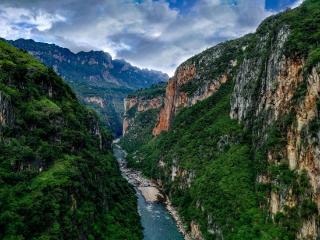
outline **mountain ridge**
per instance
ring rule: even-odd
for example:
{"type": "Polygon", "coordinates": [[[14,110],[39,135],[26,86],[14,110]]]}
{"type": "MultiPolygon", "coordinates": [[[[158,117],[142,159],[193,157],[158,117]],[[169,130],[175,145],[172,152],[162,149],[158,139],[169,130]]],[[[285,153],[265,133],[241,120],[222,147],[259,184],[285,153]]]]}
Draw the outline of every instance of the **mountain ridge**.
{"type": "Polygon", "coordinates": [[[140,88],[148,87],[156,83],[166,81],[169,76],[156,70],[140,69],[121,59],[112,59],[111,55],[102,51],[82,51],[75,53],[66,48],[62,48],[55,44],[50,44],[38,42],[31,40],[19,39],[14,41],[10,40],[8,42],[17,47],[25,50],[32,54],[46,65],[53,68],[56,72],[68,82],[75,91],[82,102],[95,109],[100,115],[116,136],[120,135],[122,131],[122,117],[124,108],[122,102],[123,98],[128,94],[140,88]]]}

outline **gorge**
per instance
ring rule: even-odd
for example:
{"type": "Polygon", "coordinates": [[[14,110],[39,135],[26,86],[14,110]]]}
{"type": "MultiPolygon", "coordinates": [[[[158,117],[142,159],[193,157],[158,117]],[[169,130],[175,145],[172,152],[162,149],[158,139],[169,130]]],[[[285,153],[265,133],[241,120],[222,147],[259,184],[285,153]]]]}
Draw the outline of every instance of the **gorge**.
{"type": "MultiPolygon", "coordinates": [[[[160,240],[164,239],[171,240],[183,240],[184,238],[177,228],[177,224],[171,215],[175,213],[171,212],[168,208],[168,203],[164,203],[165,198],[160,192],[157,185],[148,180],[141,176],[141,173],[128,168],[126,161],[126,152],[118,145],[118,141],[116,140],[113,145],[113,151],[116,158],[120,166],[120,168],[124,178],[126,178],[130,184],[134,186],[135,191],[138,198],[138,211],[140,216],[143,229],[144,240],[160,240]]],[[[183,230],[183,226],[179,227],[183,230]]]]}
{"type": "MultiPolygon", "coordinates": [[[[266,18],[253,33],[210,47],[181,63],[171,78],[161,72],[137,68],[123,60],[113,59],[104,51],[74,52],[56,45],[21,39],[14,41],[0,40],[0,240],[58,240],[62,239],[97,240],[276,240],[316,240],[320,238],[320,0],[305,0],[300,6],[266,18]]],[[[155,31],[143,47],[160,36],[155,31]]],[[[134,1],[131,6],[143,7],[144,2],[134,1]]],[[[135,23],[138,15],[132,15],[129,24],[135,23]]],[[[126,52],[131,47],[121,42],[126,52]]],[[[94,14],[104,10],[96,6],[94,14]]],[[[231,1],[233,10],[238,1],[231,1]]],[[[161,18],[152,8],[152,15],[161,18]]],[[[16,23],[17,28],[26,24],[16,23]]],[[[156,1],[159,7],[164,1],[156,1]]],[[[170,10],[169,2],[164,9],[170,10]]]]}

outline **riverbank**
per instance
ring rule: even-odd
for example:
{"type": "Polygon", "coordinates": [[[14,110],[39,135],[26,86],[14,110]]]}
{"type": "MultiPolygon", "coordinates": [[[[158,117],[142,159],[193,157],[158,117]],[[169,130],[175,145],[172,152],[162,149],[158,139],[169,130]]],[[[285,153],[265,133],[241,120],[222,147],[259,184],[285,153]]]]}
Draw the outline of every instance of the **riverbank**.
{"type": "Polygon", "coordinates": [[[191,236],[187,233],[184,227],[184,225],[177,211],[173,206],[168,197],[166,197],[166,203],[165,201],[166,208],[170,214],[174,219],[180,232],[182,233],[185,239],[186,240],[192,240],[191,236]]]}
{"type": "Polygon", "coordinates": [[[148,179],[144,177],[143,176],[141,172],[131,169],[127,167],[127,163],[125,159],[126,155],[125,151],[121,149],[120,145],[114,144],[114,147],[116,147],[124,153],[124,157],[122,158],[118,158],[118,163],[122,174],[124,178],[128,180],[129,183],[139,190],[147,202],[157,202],[164,198],[164,197],[159,190],[158,186],[154,183],[148,179]]]}
{"type": "Polygon", "coordinates": [[[182,221],[177,211],[173,206],[169,198],[159,191],[162,188],[152,181],[144,177],[140,171],[134,170],[127,167],[126,156],[126,152],[118,145],[116,140],[114,146],[123,152],[123,158],[117,158],[121,172],[124,178],[138,190],[146,201],[151,203],[162,202],[166,208],[168,212],[172,217],[175,221],[177,227],[179,231],[184,237],[185,240],[191,240],[191,238],[185,229],[182,221]]]}

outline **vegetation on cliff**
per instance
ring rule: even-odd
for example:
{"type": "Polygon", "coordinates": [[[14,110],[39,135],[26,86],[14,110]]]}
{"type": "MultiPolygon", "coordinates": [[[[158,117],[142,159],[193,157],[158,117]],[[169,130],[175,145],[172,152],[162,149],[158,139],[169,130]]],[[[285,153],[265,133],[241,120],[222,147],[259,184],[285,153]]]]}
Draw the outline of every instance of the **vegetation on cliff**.
{"type": "Polygon", "coordinates": [[[133,190],[121,176],[117,164],[110,151],[111,135],[101,127],[95,114],[81,105],[71,90],[53,70],[47,68],[29,55],[1,41],[0,46],[0,186],[0,239],[129,239],[141,239],[142,235],[136,205],[136,198],[133,190]]]}
{"type": "MultiPolygon", "coordinates": [[[[129,166],[142,170],[148,177],[157,179],[176,207],[184,220],[188,229],[194,233],[198,226],[203,238],[208,239],[315,239],[318,234],[318,191],[313,184],[319,178],[311,179],[314,174],[318,174],[317,154],[319,135],[319,88],[312,89],[315,93],[308,99],[309,109],[301,109],[301,102],[305,100],[312,81],[319,82],[319,68],[314,74],[316,80],[310,79],[310,72],[319,62],[320,2],[315,0],[306,0],[300,7],[266,19],[260,26],[255,34],[248,35],[235,41],[230,41],[207,50],[181,64],[187,70],[189,65],[195,67],[195,73],[191,79],[183,78],[176,80],[179,88],[175,90],[174,100],[186,96],[191,97],[199,95],[209,82],[223,74],[228,74],[228,80],[211,97],[184,108],[175,105],[174,117],[168,132],[163,132],[143,145],[129,150],[129,166]],[[299,154],[307,155],[300,167],[289,167],[290,160],[300,157],[299,154]],[[317,104],[313,121],[308,122],[309,113],[315,100],[317,104]],[[289,130],[298,140],[288,147],[289,130]],[[297,126],[302,124],[307,124],[301,131],[297,126]],[[218,55],[224,52],[226,48],[229,54],[218,55]],[[288,155],[294,151],[294,157],[288,155]]],[[[144,137],[136,132],[137,138],[144,137]]],[[[136,142],[131,141],[131,147],[136,142]]]]}
{"type": "Polygon", "coordinates": [[[165,94],[166,82],[161,82],[157,84],[154,84],[148,88],[142,88],[128,95],[127,94],[127,98],[139,97],[143,99],[151,99],[160,96],[164,96],[165,94]]]}
{"type": "Polygon", "coordinates": [[[160,83],[154,85],[149,88],[145,89],[141,89],[127,96],[128,100],[135,98],[137,99],[137,104],[129,109],[125,114],[125,118],[128,123],[128,130],[120,140],[121,145],[129,152],[134,152],[132,151],[138,150],[139,146],[142,146],[148,142],[152,139],[152,130],[158,118],[159,113],[161,105],[157,108],[145,109],[139,113],[136,105],[146,103],[148,106],[148,101],[158,98],[164,99],[166,83],[160,83]]]}
{"type": "Polygon", "coordinates": [[[283,234],[283,230],[273,225],[271,219],[266,222],[267,214],[262,212],[259,207],[254,184],[255,174],[255,164],[252,157],[250,138],[243,132],[242,127],[236,121],[229,118],[229,100],[233,85],[231,81],[220,88],[218,93],[208,99],[201,102],[192,107],[181,110],[174,120],[172,130],[159,136],[141,148],[138,154],[134,153],[129,156],[129,166],[140,169],[149,177],[161,180],[165,189],[184,220],[189,225],[193,220],[199,224],[204,238],[209,239],[221,238],[222,234],[225,239],[275,239],[283,234]],[[159,158],[164,164],[159,167],[159,158]],[[172,180],[172,171],[177,175],[172,180]],[[172,170],[174,166],[179,166],[177,170],[172,170]],[[207,224],[209,217],[211,224],[207,224]]]}

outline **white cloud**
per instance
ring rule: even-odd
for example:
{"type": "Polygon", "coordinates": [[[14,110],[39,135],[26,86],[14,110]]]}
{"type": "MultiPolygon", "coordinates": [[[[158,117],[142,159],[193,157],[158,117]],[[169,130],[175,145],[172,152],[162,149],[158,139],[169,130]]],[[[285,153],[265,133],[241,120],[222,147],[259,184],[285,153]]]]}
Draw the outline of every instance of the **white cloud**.
{"type": "Polygon", "coordinates": [[[0,15],[0,35],[9,39],[13,39],[21,37],[28,38],[33,36],[33,32],[36,31],[42,32],[50,29],[55,22],[61,22],[65,21],[65,18],[58,14],[54,15],[41,10],[33,11],[23,8],[3,7],[5,8],[1,8],[0,15]]]}
{"type": "Polygon", "coordinates": [[[156,69],[172,74],[178,64],[193,55],[224,40],[235,38],[255,30],[258,24],[272,12],[265,11],[265,0],[238,0],[236,4],[227,4],[227,0],[197,0],[188,12],[181,12],[177,9],[171,9],[165,0],[145,0],[139,3],[133,0],[92,0],[88,1],[66,0],[45,1],[41,0],[14,0],[2,0],[4,4],[0,8],[0,36],[7,38],[33,38],[39,41],[53,42],[76,51],[80,50],[101,49],[108,52],[115,57],[123,58],[138,66],[156,69]]]}
{"type": "Polygon", "coordinates": [[[299,6],[303,3],[304,0],[298,0],[298,1],[291,5],[290,8],[295,8],[299,6]]]}

